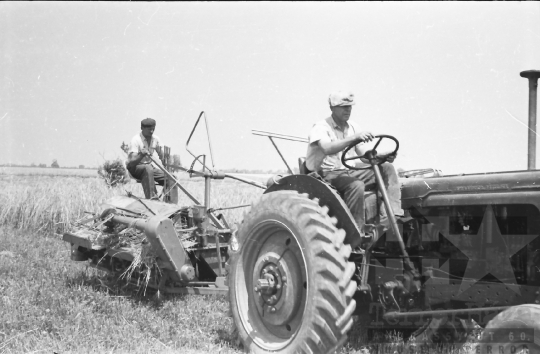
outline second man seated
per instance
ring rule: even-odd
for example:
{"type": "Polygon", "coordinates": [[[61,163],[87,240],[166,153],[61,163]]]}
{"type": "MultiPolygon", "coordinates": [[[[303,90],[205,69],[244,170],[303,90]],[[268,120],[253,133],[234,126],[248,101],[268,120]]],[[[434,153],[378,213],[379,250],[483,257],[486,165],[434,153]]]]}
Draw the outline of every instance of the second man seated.
{"type": "Polygon", "coordinates": [[[131,141],[128,157],[128,163],[127,165],[129,173],[135,178],[141,180],[141,182],[146,199],[151,199],[155,197],[155,182],[162,186],[165,184],[165,176],[163,171],[157,167],[150,157],[155,161],[163,161],[163,152],[161,143],[159,138],[153,134],[156,126],[156,121],[151,118],[147,118],[141,121],[141,132],[133,137],[131,141]]]}

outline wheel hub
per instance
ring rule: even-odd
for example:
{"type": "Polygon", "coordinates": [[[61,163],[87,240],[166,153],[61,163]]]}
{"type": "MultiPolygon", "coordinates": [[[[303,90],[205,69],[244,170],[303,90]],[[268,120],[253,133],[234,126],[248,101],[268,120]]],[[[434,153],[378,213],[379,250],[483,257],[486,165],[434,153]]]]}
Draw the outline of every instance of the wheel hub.
{"type": "Polygon", "coordinates": [[[288,281],[290,279],[295,279],[302,285],[301,269],[295,258],[287,255],[280,256],[274,252],[269,252],[260,256],[256,263],[254,277],[257,277],[254,282],[254,292],[257,299],[257,310],[266,323],[276,326],[285,326],[289,331],[289,323],[297,313],[300,304],[301,292],[302,287],[288,281]]]}
{"type": "Polygon", "coordinates": [[[261,277],[257,281],[257,285],[254,289],[263,300],[265,305],[269,306],[268,310],[275,313],[275,309],[270,308],[278,303],[282,296],[282,289],[286,282],[286,276],[282,276],[279,265],[267,259],[268,263],[263,266],[261,273],[261,277]]]}
{"type": "Polygon", "coordinates": [[[263,294],[270,295],[274,294],[276,290],[276,282],[275,277],[274,275],[269,273],[265,273],[263,279],[259,279],[257,282],[257,289],[254,291],[259,291],[263,294]]]}

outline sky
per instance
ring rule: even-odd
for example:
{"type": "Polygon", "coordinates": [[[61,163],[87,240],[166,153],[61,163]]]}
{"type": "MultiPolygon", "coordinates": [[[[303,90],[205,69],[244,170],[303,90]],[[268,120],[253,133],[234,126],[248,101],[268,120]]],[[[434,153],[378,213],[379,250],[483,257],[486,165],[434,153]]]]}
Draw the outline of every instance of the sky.
{"type": "MultiPolygon", "coordinates": [[[[527,168],[528,81],[518,75],[522,70],[540,69],[540,2],[411,2],[407,3],[283,2],[248,3],[244,2],[137,3],[117,2],[78,3],[50,2],[1,2],[0,13],[0,128],[4,135],[0,142],[0,163],[50,163],[56,158],[61,166],[96,166],[109,159],[126,158],[119,146],[140,132],[140,121],[148,116],[157,120],[156,134],[187,166],[193,160],[184,147],[200,111],[206,112],[215,168],[282,169],[283,164],[268,138],[252,135],[252,129],[305,137],[314,123],[329,116],[328,95],[334,90],[351,90],[357,99],[351,117],[363,130],[396,136],[401,145],[395,165],[406,170],[435,167],[445,174],[521,170],[527,168]]],[[[291,167],[307,152],[305,143],[276,141],[291,167]]],[[[194,154],[208,153],[205,125],[200,123],[189,146],[194,154]]]]}

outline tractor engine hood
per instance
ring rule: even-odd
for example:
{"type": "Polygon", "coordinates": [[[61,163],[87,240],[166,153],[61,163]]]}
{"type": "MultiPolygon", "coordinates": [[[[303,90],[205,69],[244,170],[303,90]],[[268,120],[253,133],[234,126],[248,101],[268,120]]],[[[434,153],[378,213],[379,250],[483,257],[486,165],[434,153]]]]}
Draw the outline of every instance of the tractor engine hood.
{"type": "Polygon", "coordinates": [[[455,175],[442,177],[401,179],[402,187],[402,203],[405,208],[413,205],[417,205],[423,201],[435,195],[448,194],[454,195],[465,194],[494,193],[536,191],[540,191],[540,170],[534,170],[532,171],[518,171],[487,173],[464,175],[455,175]]]}

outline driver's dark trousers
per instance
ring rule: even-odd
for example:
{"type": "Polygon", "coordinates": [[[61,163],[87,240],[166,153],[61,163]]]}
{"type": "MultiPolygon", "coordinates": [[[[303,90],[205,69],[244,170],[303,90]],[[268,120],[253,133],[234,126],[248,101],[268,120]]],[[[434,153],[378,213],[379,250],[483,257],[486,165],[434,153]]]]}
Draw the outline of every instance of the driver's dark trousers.
{"type": "Polygon", "coordinates": [[[136,179],[140,180],[146,199],[150,199],[155,196],[155,182],[162,186],[164,186],[165,176],[162,170],[155,167],[150,164],[140,164],[128,169],[130,174],[136,179]]]}
{"type": "MultiPolygon", "coordinates": [[[[373,222],[379,208],[375,205],[364,211],[364,197],[366,187],[373,188],[376,184],[375,175],[372,169],[367,169],[363,170],[348,170],[326,171],[319,171],[319,174],[328,182],[335,187],[344,200],[361,231],[365,222],[366,214],[369,222],[373,222]]],[[[384,163],[379,166],[387,192],[390,203],[395,215],[403,216],[404,212],[401,206],[401,189],[397,174],[393,164],[389,163],[384,163]]],[[[380,208],[383,218],[386,215],[384,207],[380,208]]]]}

